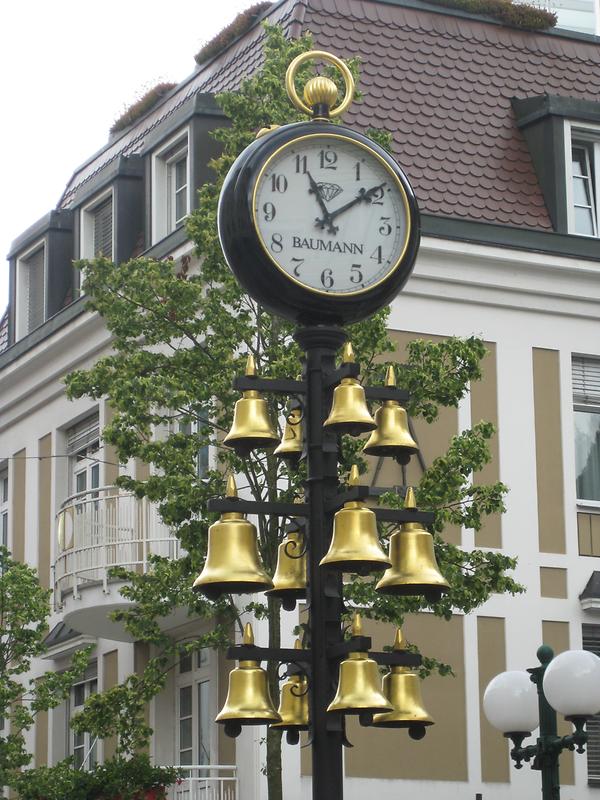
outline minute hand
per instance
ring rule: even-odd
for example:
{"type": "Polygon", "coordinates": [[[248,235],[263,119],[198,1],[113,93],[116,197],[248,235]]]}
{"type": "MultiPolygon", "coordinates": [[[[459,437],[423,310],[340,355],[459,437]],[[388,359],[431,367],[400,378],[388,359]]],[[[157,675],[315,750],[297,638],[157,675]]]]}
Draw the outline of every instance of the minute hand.
{"type": "Polygon", "coordinates": [[[360,189],[358,195],[352,200],[335,210],[329,213],[329,222],[345,211],[357,204],[363,201],[369,203],[371,203],[373,195],[374,195],[387,184],[384,182],[368,190],[360,189]]]}

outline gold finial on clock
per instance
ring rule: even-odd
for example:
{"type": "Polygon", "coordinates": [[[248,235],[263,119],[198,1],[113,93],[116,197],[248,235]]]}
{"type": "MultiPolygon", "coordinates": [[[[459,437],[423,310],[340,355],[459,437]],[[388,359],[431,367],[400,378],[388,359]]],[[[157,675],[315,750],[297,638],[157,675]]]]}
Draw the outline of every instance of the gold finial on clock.
{"type": "Polygon", "coordinates": [[[341,115],[350,105],[353,99],[354,91],[354,80],[350,71],[346,64],[338,57],[324,51],[315,50],[303,53],[296,57],[290,64],[286,72],[285,84],[287,93],[295,107],[304,113],[314,118],[333,118],[341,115]],[[343,78],[345,86],[344,97],[338,105],[334,107],[338,94],[337,86],[334,81],[324,76],[316,76],[310,79],[306,84],[303,91],[304,101],[300,99],[295,86],[295,76],[300,66],[307,61],[314,59],[320,59],[333,65],[339,70],[343,78]]]}

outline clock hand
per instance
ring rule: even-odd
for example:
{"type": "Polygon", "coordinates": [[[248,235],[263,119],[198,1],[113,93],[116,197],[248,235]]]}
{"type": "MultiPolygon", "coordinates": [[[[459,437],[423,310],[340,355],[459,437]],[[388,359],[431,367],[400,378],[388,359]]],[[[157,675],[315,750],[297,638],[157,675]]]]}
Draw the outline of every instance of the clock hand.
{"type": "Polygon", "coordinates": [[[308,191],[316,196],[316,198],[323,213],[323,218],[316,218],[315,223],[322,229],[327,226],[329,232],[335,234],[339,228],[331,224],[331,218],[322,196],[318,185],[309,172],[307,171],[310,187],[308,191]]]}
{"type": "Polygon", "coordinates": [[[322,223],[320,227],[324,227],[324,223],[328,221],[331,230],[331,224],[332,220],[348,209],[363,201],[370,203],[372,202],[372,197],[381,189],[386,185],[386,181],[368,190],[360,189],[358,195],[350,201],[332,212],[328,212],[326,220],[317,220],[318,223],[322,223]]]}

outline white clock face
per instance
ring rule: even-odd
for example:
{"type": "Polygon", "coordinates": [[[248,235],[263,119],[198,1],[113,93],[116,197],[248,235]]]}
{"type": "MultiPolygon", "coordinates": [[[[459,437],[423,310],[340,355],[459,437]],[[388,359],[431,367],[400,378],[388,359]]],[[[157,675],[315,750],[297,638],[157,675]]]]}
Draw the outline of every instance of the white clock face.
{"type": "Polygon", "coordinates": [[[254,221],[264,248],[276,265],[294,281],[316,292],[333,295],[359,294],[381,282],[395,268],[405,252],[410,232],[410,224],[406,194],[396,175],[372,150],[346,137],[334,134],[309,134],[283,146],[270,157],[259,174],[253,194],[254,221]]]}

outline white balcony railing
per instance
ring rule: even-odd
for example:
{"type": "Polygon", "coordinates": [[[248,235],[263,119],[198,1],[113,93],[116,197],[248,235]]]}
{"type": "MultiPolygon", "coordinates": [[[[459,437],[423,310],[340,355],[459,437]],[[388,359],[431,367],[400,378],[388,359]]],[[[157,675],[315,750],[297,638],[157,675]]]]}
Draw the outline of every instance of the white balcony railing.
{"type": "Polygon", "coordinates": [[[58,555],[54,563],[54,589],[55,605],[59,607],[66,593],[72,592],[74,598],[79,598],[80,589],[88,585],[102,585],[104,591],[108,592],[109,574],[111,568],[119,566],[142,573],[148,569],[149,555],[158,555],[172,559],[178,558],[180,550],[178,540],[161,520],[155,506],[144,498],[139,498],[129,493],[120,493],[118,487],[106,486],[72,495],[63,504],[57,518],[58,555]]]}
{"type": "Polygon", "coordinates": [[[167,795],[168,800],[238,800],[238,781],[236,767],[224,765],[190,766],[180,766],[183,776],[178,783],[168,788],[167,795]]]}

